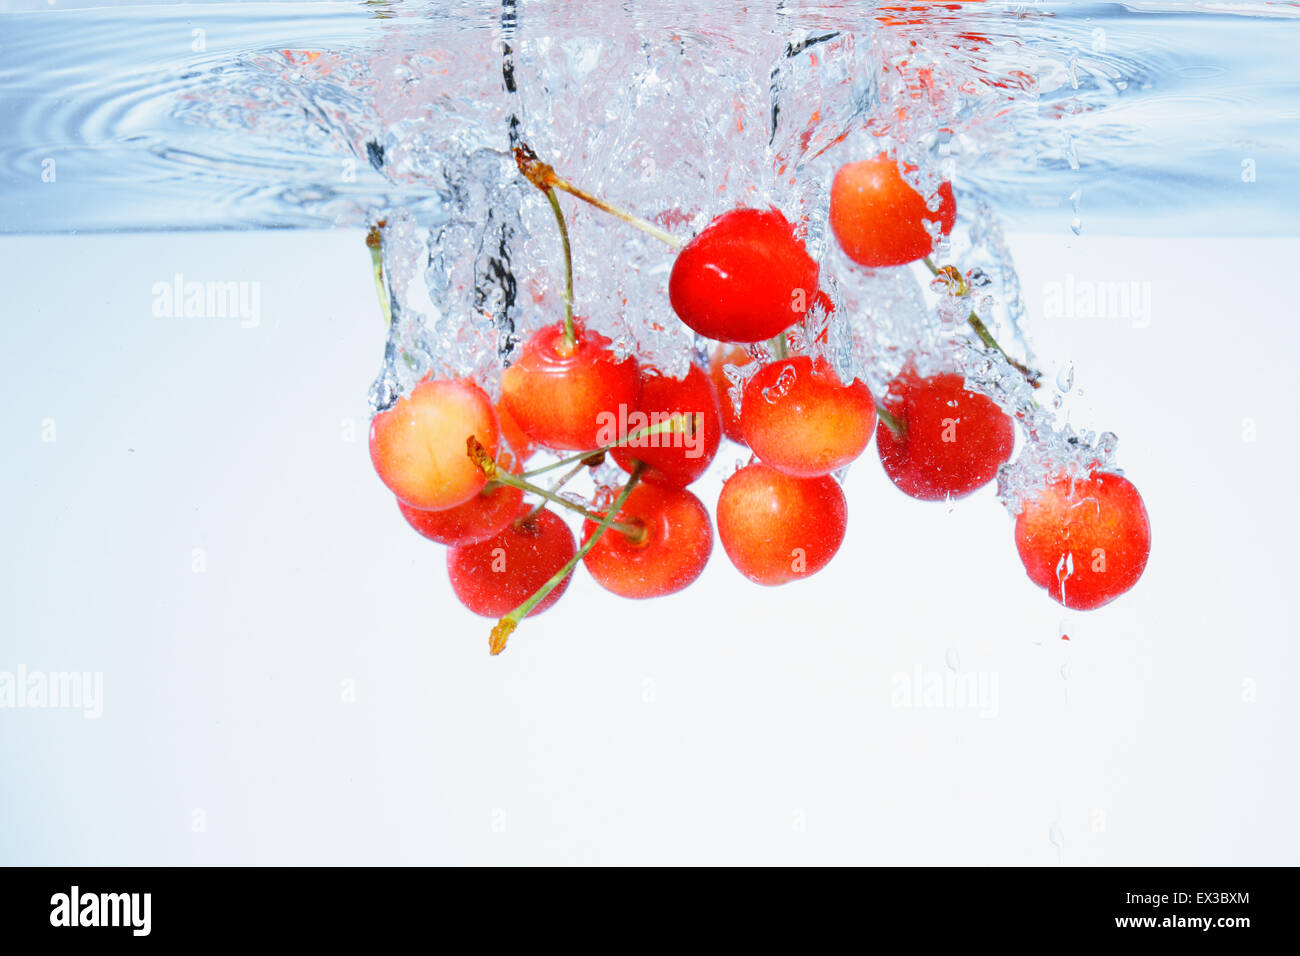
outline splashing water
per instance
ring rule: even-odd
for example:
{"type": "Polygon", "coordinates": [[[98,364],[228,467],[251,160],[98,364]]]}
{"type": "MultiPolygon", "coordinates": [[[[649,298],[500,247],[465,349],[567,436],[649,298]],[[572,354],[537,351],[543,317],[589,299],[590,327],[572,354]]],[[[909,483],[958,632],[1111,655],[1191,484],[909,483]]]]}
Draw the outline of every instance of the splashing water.
{"type": "MultiPolygon", "coordinates": [[[[1011,354],[1034,366],[1021,326],[1026,310],[1001,221],[1081,230],[1085,193],[1090,223],[1175,233],[1212,222],[1224,188],[1205,169],[1241,159],[1242,144],[1273,161],[1275,176],[1247,196],[1256,233],[1290,230],[1296,182],[1295,151],[1270,140],[1273,119],[1287,111],[1289,48],[1269,19],[1296,15],[1290,4],[1255,5],[1256,18],[1215,13],[1216,30],[1239,33],[1233,44],[1201,26],[1206,17],[1065,4],[892,5],[777,3],[748,7],[744,18],[714,3],[603,5],[596,11],[506,0],[496,3],[263,4],[254,18],[242,4],[67,11],[59,23],[19,4],[0,32],[0,164],[16,178],[38,175],[48,165],[116,172],[87,173],[37,202],[7,203],[6,231],[187,226],[383,224],[383,261],[393,319],[371,405],[383,409],[426,374],[467,376],[497,395],[499,373],[529,334],[562,314],[564,287],[559,244],[547,202],[516,170],[510,150],[523,141],[579,186],[632,210],[684,240],[734,205],[778,206],[803,234],[835,310],[811,309],[795,348],[826,356],[842,379],[861,377],[877,396],[908,361],[923,374],[951,368],[1021,421],[1022,454],[998,473],[998,494],[1013,513],[1050,477],[1113,468],[1117,437],[1057,422],[1056,407],[1001,356],[971,337],[964,320],[973,311],[1011,354]],[[828,234],[828,182],[842,161],[894,151],[904,175],[936,209],[939,183],[955,183],[960,219],[951,236],[939,238],[933,261],[955,266],[966,281],[923,283],[919,267],[871,270],[852,265],[828,234]],[[1238,140],[1216,144],[1196,135],[1205,116],[1236,115],[1238,140]],[[127,38],[164,52],[153,59],[107,69],[127,38]],[[1213,90],[1203,84],[1216,74],[1254,79],[1213,90]],[[1249,61],[1223,63],[1232,50],[1251,50],[1249,61]]],[[[574,249],[576,311],[593,328],[667,374],[680,375],[704,346],[674,317],[666,292],[672,256],[654,240],[579,203],[565,202],[574,249]]],[[[756,364],[727,367],[733,402],[756,364]]],[[[17,196],[1,179],[0,200],[17,196]]]]}

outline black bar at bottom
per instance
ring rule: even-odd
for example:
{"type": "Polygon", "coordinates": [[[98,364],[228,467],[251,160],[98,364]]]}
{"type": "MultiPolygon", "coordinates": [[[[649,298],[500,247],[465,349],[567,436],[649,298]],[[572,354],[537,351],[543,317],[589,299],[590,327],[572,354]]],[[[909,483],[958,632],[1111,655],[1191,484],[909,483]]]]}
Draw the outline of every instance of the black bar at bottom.
{"type": "Polygon", "coordinates": [[[606,937],[611,919],[633,938],[670,945],[686,923],[699,921],[721,940],[784,928],[817,936],[836,925],[848,927],[858,938],[914,938],[918,942],[1015,940],[1044,942],[1103,938],[1181,944],[1196,937],[1227,943],[1294,936],[1282,908],[1295,874],[1287,869],[1161,868],[1101,869],[837,869],[807,877],[739,870],[724,873],[697,871],[605,877],[598,892],[577,872],[572,889],[554,876],[543,881],[520,870],[450,873],[418,869],[142,868],[0,868],[0,939],[55,944],[64,936],[81,945],[153,939],[169,942],[322,941],[333,949],[347,942],[399,941],[415,932],[435,946],[444,928],[494,934],[505,928],[572,927],[581,938],[591,932],[606,937]]]}

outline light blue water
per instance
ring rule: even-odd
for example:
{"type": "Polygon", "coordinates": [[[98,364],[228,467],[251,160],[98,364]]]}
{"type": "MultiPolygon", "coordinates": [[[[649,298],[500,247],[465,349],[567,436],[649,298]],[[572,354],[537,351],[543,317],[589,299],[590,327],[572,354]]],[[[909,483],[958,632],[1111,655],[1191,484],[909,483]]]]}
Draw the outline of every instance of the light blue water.
{"type": "MultiPolygon", "coordinates": [[[[1213,4],[925,4],[923,13],[882,13],[863,3],[750,5],[743,19],[700,3],[561,6],[533,3],[315,2],[149,4],[20,0],[0,12],[0,232],[358,226],[396,205],[437,207],[439,157],[462,147],[506,148],[509,115],[553,125],[558,117],[526,105],[548,95],[601,104],[587,119],[593,128],[616,126],[640,106],[605,96],[591,84],[628,87],[622,67],[669,35],[680,37],[683,55],[697,55],[700,75],[764,95],[786,45],[834,33],[880,43],[882,27],[880,17],[930,20],[921,44],[963,62],[967,79],[1017,73],[1026,83],[1005,99],[1012,120],[992,123],[991,103],[974,110],[952,146],[957,183],[984,195],[1010,227],[1057,231],[1071,227],[1143,235],[1295,235],[1300,207],[1300,79],[1293,53],[1300,36],[1300,5],[1293,3],[1213,4]],[[592,37],[609,39],[595,72],[580,62],[592,37]],[[518,94],[506,92],[501,65],[511,43],[518,94]],[[445,139],[428,133],[437,122],[454,131],[445,139]]],[[[688,144],[695,126],[728,122],[678,90],[680,131],[671,144],[688,144]]],[[[805,74],[781,77],[781,95],[797,99],[815,78],[805,74]]]]}

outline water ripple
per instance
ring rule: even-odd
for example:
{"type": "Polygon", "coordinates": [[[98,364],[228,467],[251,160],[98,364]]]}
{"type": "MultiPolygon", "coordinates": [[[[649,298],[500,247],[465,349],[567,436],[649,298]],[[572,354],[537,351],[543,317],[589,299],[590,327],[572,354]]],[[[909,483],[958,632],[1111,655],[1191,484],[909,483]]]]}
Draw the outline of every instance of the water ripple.
{"type": "MultiPolygon", "coordinates": [[[[0,16],[0,232],[363,224],[395,204],[436,209],[450,151],[484,148],[472,126],[505,123],[499,9],[490,3],[451,4],[333,2],[50,9],[32,2],[0,16]]],[[[1300,218],[1300,86],[1291,73],[1293,34],[1278,25],[1300,14],[1297,4],[1253,4],[1225,10],[1223,4],[987,4],[925,8],[930,40],[969,52],[968,75],[1020,109],[1013,123],[989,132],[989,116],[973,116],[964,136],[981,136],[982,162],[959,170],[962,186],[982,192],[1015,226],[1066,228],[1070,195],[1085,190],[1084,227],[1155,234],[1188,231],[1293,233],[1300,218]],[[1016,90],[1015,63],[1023,63],[1024,87],[1016,90]],[[1247,163],[1260,174],[1247,183],[1241,172],[1247,163]]],[[[861,4],[790,2],[740,23],[706,3],[677,18],[681,47],[752,51],[764,77],[790,38],[831,37],[862,25],[861,4]]],[[[538,62],[546,61],[545,36],[604,31],[592,12],[522,3],[519,45],[538,62]]],[[[649,6],[602,10],[629,37],[670,27],[649,6]]],[[[916,4],[896,4],[890,29],[919,29],[916,4]]],[[[592,133],[591,152],[630,145],[592,133]]]]}

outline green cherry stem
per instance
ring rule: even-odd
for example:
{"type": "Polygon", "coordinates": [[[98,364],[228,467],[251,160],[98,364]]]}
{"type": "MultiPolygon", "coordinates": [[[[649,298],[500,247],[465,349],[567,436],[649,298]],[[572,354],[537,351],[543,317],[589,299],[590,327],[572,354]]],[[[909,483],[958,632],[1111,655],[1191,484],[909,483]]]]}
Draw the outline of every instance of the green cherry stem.
{"type": "Polygon", "coordinates": [[[594,449],[578,453],[529,471],[524,472],[521,477],[526,478],[533,478],[559,468],[573,465],[586,463],[588,459],[597,458],[614,448],[623,446],[637,439],[665,433],[688,433],[691,427],[690,418],[679,413],[674,413],[667,418],[657,423],[634,430],[613,443],[594,449]]]}
{"type": "Polygon", "coordinates": [[[634,467],[626,483],[592,534],[577,551],[571,559],[531,596],[497,623],[491,631],[489,649],[493,656],[500,654],[505,648],[509,637],[517,627],[520,621],[557,586],[562,583],[606,531],[615,524],[614,517],[619,513],[639,481],[644,467],[639,461],[634,467]]]}
{"type": "Polygon", "coordinates": [[[564,345],[571,350],[576,344],[573,309],[574,295],[573,269],[570,240],[565,219],[554,188],[547,187],[545,193],[553,211],[559,228],[564,254],[566,281],[565,294],[565,324],[564,345]]]}
{"type": "Polygon", "coordinates": [[[905,432],[905,425],[899,418],[888,411],[879,401],[875,401],[875,408],[880,419],[893,434],[896,439],[902,439],[905,432]]]}
{"type": "MultiPolygon", "coordinates": [[[[498,471],[493,481],[499,484],[508,485],[518,488],[527,493],[533,494],[562,507],[581,515],[588,520],[601,521],[603,516],[565,498],[554,491],[534,484],[521,477],[508,472],[498,471]]],[[[641,530],[635,526],[616,522],[609,525],[629,537],[636,538],[641,534],[641,530]]]]}
{"type": "MultiPolygon", "coordinates": [[[[1003,349],[973,309],[967,317],[967,321],[977,336],[986,347],[1001,354],[1012,367],[1019,371],[1035,389],[1040,385],[1041,373],[1026,366],[1013,358],[1003,349]]],[[[967,291],[965,282],[954,266],[937,267],[927,255],[922,261],[935,277],[942,277],[950,283],[956,283],[958,287],[958,294],[963,294],[967,291]]]]}
{"type": "MultiPolygon", "coordinates": [[[[585,462],[580,462],[558,479],[552,487],[551,491],[556,492],[576,476],[585,466],[585,462]]],[[[534,518],[545,506],[545,501],[540,502],[522,519],[522,523],[526,523],[534,518]]],[[[489,482],[490,485],[495,482],[489,482]]]]}
{"type": "Polygon", "coordinates": [[[611,204],[581,189],[557,174],[552,166],[541,161],[526,144],[521,144],[514,149],[516,162],[522,174],[543,191],[554,188],[562,190],[610,215],[615,217],[676,250],[680,250],[685,243],[665,230],[625,210],[611,204]]]}
{"type": "Polygon", "coordinates": [[[369,251],[372,264],[372,271],[381,310],[386,326],[391,328],[391,305],[383,271],[382,256],[382,238],[381,227],[386,224],[382,221],[376,225],[371,227],[367,234],[366,244],[369,251]]]}

